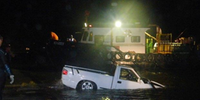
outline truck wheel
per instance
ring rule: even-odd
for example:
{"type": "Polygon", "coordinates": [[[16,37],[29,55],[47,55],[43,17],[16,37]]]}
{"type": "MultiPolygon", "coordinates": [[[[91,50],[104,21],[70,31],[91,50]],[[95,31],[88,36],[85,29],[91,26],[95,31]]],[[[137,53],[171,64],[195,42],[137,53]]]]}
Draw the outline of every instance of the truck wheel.
{"type": "Polygon", "coordinates": [[[128,52],[124,54],[124,60],[127,61],[131,61],[132,59],[132,55],[128,52]]]}
{"type": "Polygon", "coordinates": [[[107,58],[108,60],[112,60],[113,58],[113,54],[114,53],[111,52],[107,53],[107,58]]]}
{"type": "Polygon", "coordinates": [[[115,55],[115,60],[119,61],[119,60],[123,59],[123,57],[121,53],[116,52],[114,55],[115,55]]]}
{"type": "Polygon", "coordinates": [[[79,91],[92,90],[97,90],[97,87],[95,83],[90,81],[86,81],[88,80],[84,81],[83,81],[78,84],[76,89],[79,91]]]}
{"type": "Polygon", "coordinates": [[[135,59],[136,62],[142,62],[143,59],[141,54],[136,54],[134,59],[135,59]]]}

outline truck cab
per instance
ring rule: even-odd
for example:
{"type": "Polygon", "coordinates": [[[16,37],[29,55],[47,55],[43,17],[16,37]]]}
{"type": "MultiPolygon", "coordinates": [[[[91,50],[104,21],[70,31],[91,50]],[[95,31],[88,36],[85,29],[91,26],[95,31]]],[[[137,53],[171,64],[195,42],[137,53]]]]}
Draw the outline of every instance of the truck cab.
{"type": "Polygon", "coordinates": [[[142,79],[133,68],[126,66],[120,66],[115,70],[118,72],[115,72],[114,80],[113,84],[114,82],[113,86],[114,84],[113,88],[118,89],[133,89],[148,88],[155,88],[151,86],[153,85],[145,84],[149,82],[144,82],[144,80],[142,80],[142,79]]]}
{"type": "Polygon", "coordinates": [[[141,78],[133,68],[129,66],[119,65],[115,66],[115,70],[114,73],[107,71],[98,70],[87,68],[78,67],[69,65],[66,65],[63,69],[62,76],[62,80],[63,84],[74,89],[81,90],[88,90],[107,89],[144,89],[157,88],[161,88],[165,87],[165,86],[161,84],[154,81],[149,81],[151,80],[141,78]]]}

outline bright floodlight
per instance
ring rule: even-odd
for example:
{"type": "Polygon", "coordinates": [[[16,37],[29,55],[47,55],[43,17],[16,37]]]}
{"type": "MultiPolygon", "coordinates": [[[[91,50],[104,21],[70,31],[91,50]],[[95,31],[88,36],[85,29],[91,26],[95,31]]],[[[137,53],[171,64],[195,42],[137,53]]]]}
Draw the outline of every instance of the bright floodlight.
{"type": "Polygon", "coordinates": [[[84,23],[85,27],[87,27],[87,23],[84,23]]]}
{"type": "Polygon", "coordinates": [[[115,24],[116,27],[121,27],[121,22],[120,21],[116,21],[115,24]]]}

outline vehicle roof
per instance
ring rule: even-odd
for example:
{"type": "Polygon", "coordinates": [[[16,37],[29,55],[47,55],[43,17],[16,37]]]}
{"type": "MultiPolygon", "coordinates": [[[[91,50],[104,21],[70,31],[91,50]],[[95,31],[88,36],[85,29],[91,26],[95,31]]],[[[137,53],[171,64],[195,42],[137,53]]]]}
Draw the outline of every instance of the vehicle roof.
{"type": "Polygon", "coordinates": [[[132,68],[135,69],[133,67],[126,65],[116,65],[118,66],[126,68],[132,68]]]}

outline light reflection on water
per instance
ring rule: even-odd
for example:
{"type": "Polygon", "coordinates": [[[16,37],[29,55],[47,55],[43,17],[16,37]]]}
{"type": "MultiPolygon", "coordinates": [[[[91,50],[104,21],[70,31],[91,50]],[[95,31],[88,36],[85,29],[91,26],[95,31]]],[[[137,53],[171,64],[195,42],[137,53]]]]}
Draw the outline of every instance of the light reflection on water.
{"type": "Polygon", "coordinates": [[[61,96],[60,97],[58,100],[183,100],[187,99],[192,100],[197,100],[197,98],[200,97],[199,95],[198,97],[198,92],[196,90],[180,89],[170,88],[172,89],[156,89],[158,90],[151,89],[147,89],[129,90],[105,90],[89,91],[79,92],[75,90],[61,90],[60,93],[61,96]]]}
{"type": "Polygon", "coordinates": [[[170,91],[172,92],[172,94],[168,92],[168,90],[164,89],[155,90],[149,89],[146,89],[142,90],[98,90],[94,92],[95,91],[90,91],[78,92],[75,90],[65,90],[61,91],[61,95],[62,95],[60,99],[72,100],[155,100],[172,99],[176,99],[180,98],[173,95],[174,93],[174,91],[170,91]]]}
{"type": "MultiPolygon", "coordinates": [[[[148,96],[146,96],[145,92],[142,91],[144,90],[104,90],[90,91],[78,92],[75,90],[68,90],[66,91],[62,91],[62,97],[66,99],[75,100],[114,100],[129,99],[144,100],[148,99],[148,96]]],[[[144,91],[149,91],[150,90],[146,90],[144,91]]]]}

